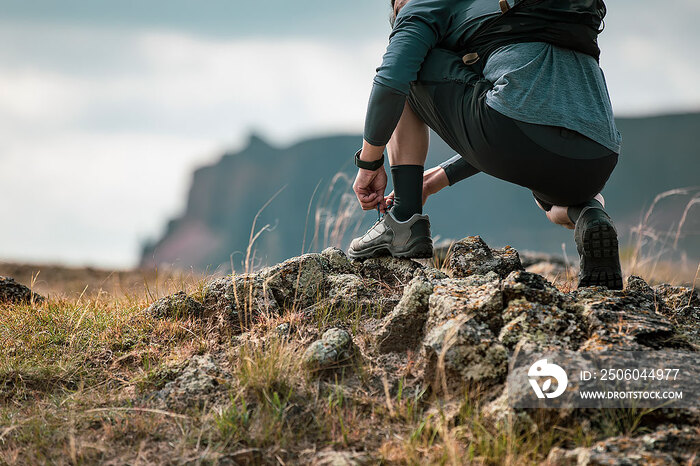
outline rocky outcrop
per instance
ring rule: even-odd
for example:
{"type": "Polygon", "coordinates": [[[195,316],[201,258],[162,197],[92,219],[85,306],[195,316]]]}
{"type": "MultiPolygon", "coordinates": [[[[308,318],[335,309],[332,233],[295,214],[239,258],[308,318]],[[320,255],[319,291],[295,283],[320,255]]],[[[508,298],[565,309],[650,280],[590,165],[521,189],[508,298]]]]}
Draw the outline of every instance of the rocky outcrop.
{"type": "Polygon", "coordinates": [[[24,304],[32,302],[36,303],[40,303],[44,301],[43,297],[31,291],[28,287],[16,282],[13,278],[0,276],[0,303],[20,304],[24,304]]]}
{"type": "MultiPolygon", "coordinates": [[[[201,304],[181,293],[155,302],[148,311],[154,317],[171,318],[183,313],[191,316],[224,313],[240,331],[246,331],[262,313],[281,315],[290,311],[299,321],[277,323],[270,335],[304,341],[303,365],[312,375],[335,374],[357,362],[383,365],[381,369],[362,368],[362,383],[386,397],[397,389],[396,378],[410,378],[414,388],[424,387],[448,406],[469,387],[476,387],[486,395],[480,413],[489,422],[515,421],[529,428],[533,422],[529,412],[519,408],[518,400],[533,397],[528,383],[511,386],[511,376],[528,369],[514,366],[517,355],[555,351],[578,358],[609,350],[656,352],[660,350],[696,352],[700,304],[696,290],[666,285],[651,287],[640,277],[630,277],[624,290],[615,291],[593,287],[565,293],[539,274],[523,270],[517,251],[511,248],[492,250],[478,237],[468,237],[454,244],[442,270],[411,260],[379,258],[350,262],[339,249],[328,249],[319,254],[306,254],[257,272],[214,280],[205,286],[201,304]],[[304,330],[304,321],[318,315],[324,319],[350,307],[363,322],[348,329],[336,327],[309,330],[304,330]]],[[[646,435],[629,438],[616,437],[587,448],[553,451],[548,459],[551,464],[619,464],[610,461],[626,454],[629,464],[684,462],[688,457],[668,447],[675,441],[692,446],[690,429],[686,427],[698,419],[697,410],[657,409],[653,428],[664,422],[678,424],[646,435]]],[[[206,360],[196,359],[163,390],[162,399],[181,399],[180,393],[209,392],[216,387],[217,375],[206,360]]],[[[568,408],[558,411],[559,418],[571,421],[588,414],[568,408]]],[[[315,461],[340,461],[344,454],[331,452],[315,461]]]]}

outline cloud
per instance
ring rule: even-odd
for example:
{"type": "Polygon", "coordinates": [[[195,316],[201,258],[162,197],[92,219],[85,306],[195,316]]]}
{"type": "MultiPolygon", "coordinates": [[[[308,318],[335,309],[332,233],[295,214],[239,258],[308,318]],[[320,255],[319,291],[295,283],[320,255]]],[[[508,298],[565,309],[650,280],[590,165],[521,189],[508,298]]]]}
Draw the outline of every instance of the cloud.
{"type": "MultiPolygon", "coordinates": [[[[197,28],[184,27],[188,17],[181,15],[157,29],[123,15],[120,21],[97,20],[102,10],[93,6],[88,17],[66,15],[38,20],[32,11],[15,12],[15,20],[0,21],[0,197],[0,218],[10,219],[0,231],[1,258],[129,266],[137,260],[139,240],[159,234],[169,217],[183,208],[192,168],[218,158],[224,150],[240,146],[251,128],[283,145],[312,134],[361,131],[371,81],[386,44],[385,22],[385,2],[366,2],[362,6],[373,21],[365,28],[319,37],[319,32],[270,35],[269,29],[281,22],[273,17],[265,29],[250,28],[223,34],[223,22],[215,35],[200,32],[208,28],[204,15],[197,28]]],[[[619,115],[700,109],[700,89],[694,84],[700,76],[700,61],[694,48],[700,39],[700,30],[694,23],[700,11],[696,0],[674,0],[668,3],[622,0],[610,3],[606,30],[601,37],[602,62],[615,110],[619,115]]],[[[329,5],[322,23],[338,16],[329,5]]],[[[347,21],[360,24],[362,14],[347,21]]]]}
{"type": "MultiPolygon", "coordinates": [[[[350,45],[341,41],[322,43],[309,40],[224,40],[204,39],[173,32],[139,32],[57,28],[41,32],[56,51],[68,50],[67,63],[49,55],[38,58],[16,51],[24,36],[33,32],[15,30],[13,44],[0,45],[0,196],[11,201],[0,206],[0,216],[13,219],[11,227],[0,230],[0,257],[28,260],[130,266],[137,260],[139,241],[158,234],[168,218],[182,208],[193,167],[219,157],[227,148],[241,144],[252,127],[281,144],[292,142],[302,134],[360,131],[373,74],[385,44],[379,42],[350,45]],[[105,60],[105,54],[113,54],[113,61],[105,60]],[[95,61],[110,67],[108,72],[95,61]]],[[[27,36],[29,48],[36,47],[27,36]]]]}

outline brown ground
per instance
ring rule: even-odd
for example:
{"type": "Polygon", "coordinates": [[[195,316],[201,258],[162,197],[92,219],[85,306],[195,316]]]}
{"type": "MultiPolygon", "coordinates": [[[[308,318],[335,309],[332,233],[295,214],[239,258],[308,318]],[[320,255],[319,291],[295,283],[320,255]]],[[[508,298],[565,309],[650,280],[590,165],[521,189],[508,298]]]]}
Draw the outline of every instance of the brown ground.
{"type": "Polygon", "coordinates": [[[147,296],[151,297],[167,294],[173,287],[177,288],[180,283],[203,280],[204,276],[196,273],[172,269],[143,268],[127,270],[112,270],[89,267],[72,267],[57,265],[27,264],[20,264],[0,261],[0,276],[6,276],[14,278],[18,282],[29,287],[35,292],[45,296],[50,295],[76,298],[84,293],[85,297],[94,297],[99,294],[107,294],[115,297],[130,296],[147,296]]]}

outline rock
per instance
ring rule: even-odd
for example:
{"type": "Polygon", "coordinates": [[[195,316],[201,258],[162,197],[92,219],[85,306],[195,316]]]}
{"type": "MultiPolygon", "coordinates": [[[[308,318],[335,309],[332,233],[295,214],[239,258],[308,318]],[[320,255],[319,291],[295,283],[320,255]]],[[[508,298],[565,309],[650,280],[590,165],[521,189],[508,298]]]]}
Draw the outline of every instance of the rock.
{"type": "Polygon", "coordinates": [[[207,399],[220,385],[221,371],[210,355],[199,356],[195,355],[190,359],[176,379],[166,384],[164,388],[157,393],[156,397],[164,402],[167,407],[180,409],[197,405],[202,406],[207,399]]]}
{"type": "Polygon", "coordinates": [[[507,351],[497,340],[486,325],[478,321],[473,317],[462,316],[448,321],[432,330],[424,339],[422,353],[426,363],[424,381],[432,386],[438,393],[445,388],[450,392],[464,390],[466,383],[474,383],[483,387],[504,382],[507,372],[507,351]]]}
{"type": "Polygon", "coordinates": [[[501,284],[504,300],[506,303],[512,300],[523,298],[531,302],[560,305],[569,300],[567,296],[561,292],[543,277],[533,273],[525,271],[514,271],[509,274],[501,284]]]}
{"type": "Polygon", "coordinates": [[[488,275],[476,275],[461,279],[446,279],[437,282],[429,299],[429,312],[426,324],[426,333],[445,322],[458,316],[472,316],[479,321],[486,323],[492,332],[497,332],[502,325],[501,312],[503,308],[503,298],[498,280],[498,276],[491,271],[488,275]]]}
{"type": "Polygon", "coordinates": [[[502,278],[507,276],[511,272],[515,270],[523,270],[518,253],[514,248],[507,246],[503,249],[495,250],[490,249],[480,236],[472,236],[463,239],[454,244],[452,248],[451,254],[447,261],[447,266],[452,277],[467,277],[471,275],[478,274],[484,275],[491,271],[495,272],[502,278]]]}
{"type": "Polygon", "coordinates": [[[288,307],[303,308],[312,304],[324,296],[325,278],[330,270],[330,266],[327,258],[317,253],[309,253],[288,260],[260,271],[259,276],[271,291],[280,308],[288,307]]]}
{"type": "Polygon", "coordinates": [[[589,350],[617,349],[622,350],[642,350],[646,347],[657,348],[674,347],[677,342],[671,338],[676,336],[674,327],[666,317],[656,311],[656,304],[646,296],[634,294],[634,291],[612,291],[595,287],[590,287],[571,293],[583,307],[582,313],[589,328],[590,340],[584,344],[582,349],[589,350]]]}
{"type": "Polygon", "coordinates": [[[654,290],[640,277],[632,275],[628,277],[626,288],[627,294],[634,295],[641,297],[649,301],[655,302],[656,298],[656,294],[654,290]]]}
{"type": "Polygon", "coordinates": [[[307,348],[303,356],[304,365],[310,370],[315,371],[323,371],[336,368],[341,366],[348,362],[353,356],[354,352],[354,345],[350,334],[345,330],[337,328],[331,328],[324,333],[321,339],[314,342],[307,348]]]}
{"type": "Polygon", "coordinates": [[[436,282],[443,279],[449,278],[447,274],[442,271],[431,266],[422,266],[424,268],[416,269],[414,273],[414,277],[418,277],[423,278],[428,281],[434,284],[436,282]]]}
{"type": "Polygon", "coordinates": [[[20,304],[33,302],[36,303],[40,303],[44,301],[44,297],[32,292],[28,287],[16,282],[13,278],[0,276],[0,303],[20,304]]]}
{"type": "Polygon", "coordinates": [[[661,284],[653,288],[656,294],[663,302],[668,309],[675,310],[687,307],[700,307],[700,297],[697,289],[680,286],[675,286],[667,284],[661,284]]]}
{"type": "Polygon", "coordinates": [[[358,276],[353,274],[340,274],[327,277],[328,289],[328,298],[336,304],[356,304],[360,302],[369,302],[370,305],[373,298],[377,298],[381,289],[380,283],[372,280],[369,283],[358,276]]]}
{"type": "Polygon", "coordinates": [[[576,350],[585,338],[586,332],[586,326],[580,314],[576,313],[576,309],[568,306],[561,308],[553,304],[543,304],[522,299],[516,299],[511,301],[503,313],[503,320],[507,322],[501,329],[498,339],[506,348],[513,350],[518,342],[524,339],[537,345],[540,350],[558,348],[576,350]]]}
{"type": "Polygon", "coordinates": [[[312,315],[318,311],[327,312],[329,308],[351,310],[356,309],[363,313],[370,312],[374,315],[385,315],[393,309],[400,299],[399,290],[387,286],[371,278],[363,278],[354,274],[339,274],[326,276],[325,297],[317,299],[311,306],[304,309],[304,314],[312,315]]]}
{"type": "Polygon", "coordinates": [[[174,294],[159,299],[146,309],[146,314],[154,318],[162,319],[167,318],[177,318],[200,317],[204,314],[204,306],[199,302],[189,296],[182,290],[174,294]]]}
{"type": "Polygon", "coordinates": [[[668,465],[695,464],[697,452],[700,448],[700,433],[697,427],[683,427],[663,426],[654,432],[636,437],[613,437],[598,442],[590,448],[582,447],[571,450],[567,450],[560,448],[553,448],[547,459],[547,465],[568,465],[577,466],[600,465],[625,466],[648,465],[668,465]]]}
{"type": "Polygon", "coordinates": [[[321,253],[322,257],[326,259],[328,262],[331,272],[336,273],[345,274],[355,272],[345,253],[341,249],[333,247],[325,248],[321,253]]]}
{"type": "Polygon", "coordinates": [[[360,452],[344,451],[331,451],[322,451],[316,454],[311,463],[314,466],[356,466],[367,465],[371,463],[370,458],[365,454],[360,452]]]}
{"type": "Polygon", "coordinates": [[[258,274],[242,274],[217,279],[207,284],[203,290],[204,300],[204,306],[207,312],[220,312],[227,316],[233,326],[242,329],[248,328],[255,319],[263,312],[275,314],[279,313],[279,307],[270,287],[266,286],[265,282],[258,274]]]}
{"type": "Polygon", "coordinates": [[[383,319],[381,326],[376,335],[377,348],[380,353],[398,352],[413,348],[418,345],[423,335],[423,327],[427,318],[429,298],[433,291],[433,284],[420,277],[415,277],[405,289],[402,298],[390,314],[383,319]]]}
{"type": "Polygon", "coordinates": [[[700,298],[697,291],[699,290],[681,286],[674,286],[666,284],[653,287],[659,306],[659,312],[661,313],[682,330],[683,335],[690,342],[700,348],[700,298]]]}
{"type": "Polygon", "coordinates": [[[420,264],[412,260],[389,257],[380,257],[367,259],[363,261],[355,261],[354,263],[358,271],[361,276],[378,280],[390,286],[405,286],[413,277],[416,271],[424,267],[420,264]]]}

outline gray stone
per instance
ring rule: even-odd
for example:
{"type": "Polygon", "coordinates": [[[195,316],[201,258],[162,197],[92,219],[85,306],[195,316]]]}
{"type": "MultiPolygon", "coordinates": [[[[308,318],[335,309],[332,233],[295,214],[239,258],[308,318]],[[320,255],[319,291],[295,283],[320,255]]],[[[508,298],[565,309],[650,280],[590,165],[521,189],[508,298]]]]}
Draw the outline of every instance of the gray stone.
{"type": "Polygon", "coordinates": [[[328,297],[336,301],[349,302],[351,303],[374,297],[379,288],[379,283],[374,281],[372,289],[369,289],[362,278],[353,274],[340,274],[327,277],[328,289],[328,297]]]}
{"type": "Polygon", "coordinates": [[[654,287],[654,290],[658,298],[663,301],[663,302],[668,309],[674,310],[689,307],[700,307],[700,297],[697,289],[680,286],[675,286],[667,284],[662,284],[654,287]]]}
{"type": "Polygon", "coordinates": [[[463,239],[454,244],[447,262],[447,266],[452,277],[467,277],[471,275],[480,274],[484,275],[490,271],[493,271],[501,277],[505,277],[511,272],[515,270],[523,270],[518,253],[514,248],[507,246],[503,249],[493,250],[482,240],[480,236],[471,236],[463,239]]]}
{"type": "Polygon", "coordinates": [[[433,291],[433,284],[420,277],[415,277],[405,289],[401,299],[392,312],[383,319],[381,326],[376,335],[377,348],[380,353],[397,352],[416,347],[419,343],[423,335],[423,327],[427,318],[429,298],[433,291]]]}
{"type": "Polygon", "coordinates": [[[504,299],[506,303],[512,300],[523,298],[531,302],[535,302],[545,304],[562,304],[570,299],[550,283],[542,276],[526,271],[513,271],[504,279],[501,285],[504,299]]]}
{"type": "Polygon", "coordinates": [[[422,353],[426,363],[423,380],[439,392],[446,388],[451,392],[464,390],[466,383],[474,383],[483,387],[501,383],[505,380],[508,368],[507,364],[508,358],[506,349],[498,342],[486,325],[473,318],[463,317],[449,321],[433,329],[424,339],[422,353]]]}
{"type": "Polygon", "coordinates": [[[199,302],[189,296],[182,290],[174,294],[159,299],[146,309],[146,314],[154,318],[162,319],[167,318],[178,318],[201,317],[204,313],[204,306],[199,302]]]}
{"type": "Polygon", "coordinates": [[[504,346],[512,350],[520,341],[524,339],[537,345],[540,350],[559,348],[576,350],[586,337],[586,326],[576,307],[565,306],[561,308],[554,304],[543,304],[522,299],[517,299],[511,301],[503,313],[503,319],[505,323],[501,330],[498,338],[504,346]]]}
{"type": "Polygon", "coordinates": [[[426,333],[447,321],[459,316],[471,316],[487,325],[495,333],[502,326],[501,312],[503,308],[503,298],[497,276],[494,272],[486,275],[477,275],[461,279],[446,279],[437,282],[429,299],[429,312],[426,324],[426,333]]]}
{"type": "Polygon", "coordinates": [[[40,303],[44,301],[44,297],[32,292],[28,287],[16,282],[13,278],[0,276],[0,303],[20,304],[33,302],[36,303],[40,303]]]}
{"type": "Polygon", "coordinates": [[[645,347],[657,348],[674,347],[678,341],[672,338],[677,336],[674,326],[666,317],[656,311],[656,304],[646,296],[634,294],[634,291],[612,291],[601,288],[591,287],[572,293],[578,303],[582,305],[582,314],[589,328],[589,340],[582,346],[582,350],[601,350],[605,349],[634,350],[641,350],[645,347]]]}
{"type": "Polygon", "coordinates": [[[378,258],[372,258],[353,262],[359,274],[364,277],[371,278],[382,282],[390,286],[404,286],[413,278],[416,271],[424,267],[417,262],[409,259],[404,259],[389,257],[380,257],[378,258]]]}
{"type": "Polygon", "coordinates": [[[256,274],[242,274],[217,279],[207,284],[203,291],[204,305],[207,312],[224,314],[233,326],[241,330],[248,328],[262,312],[279,314],[279,307],[270,287],[266,285],[265,280],[256,274]]]}
{"type": "Polygon", "coordinates": [[[322,257],[327,260],[331,271],[334,273],[346,274],[355,272],[349,260],[346,255],[341,249],[334,247],[325,248],[321,253],[322,257]]]}
{"type": "Polygon", "coordinates": [[[279,264],[261,270],[259,276],[270,290],[281,308],[304,308],[323,298],[325,291],[326,277],[331,269],[327,258],[317,253],[311,253],[290,259],[279,264]]]}
{"type": "Polygon", "coordinates": [[[324,333],[321,339],[314,342],[307,348],[303,356],[304,365],[311,371],[323,371],[340,367],[346,364],[352,357],[354,353],[354,345],[350,334],[345,330],[337,328],[331,328],[324,333]]]}
{"type": "Polygon", "coordinates": [[[179,409],[197,405],[202,406],[209,396],[220,386],[221,372],[210,355],[194,355],[187,363],[181,371],[178,377],[165,385],[165,387],[157,393],[157,399],[161,400],[167,407],[179,409]]]}
{"type": "Polygon", "coordinates": [[[678,465],[693,464],[697,459],[697,453],[700,449],[700,438],[697,427],[685,427],[663,426],[654,432],[636,437],[614,437],[599,441],[590,448],[581,447],[571,450],[556,448],[552,449],[547,459],[547,464],[556,465],[588,466],[599,465],[625,466],[660,465],[678,465]]]}

